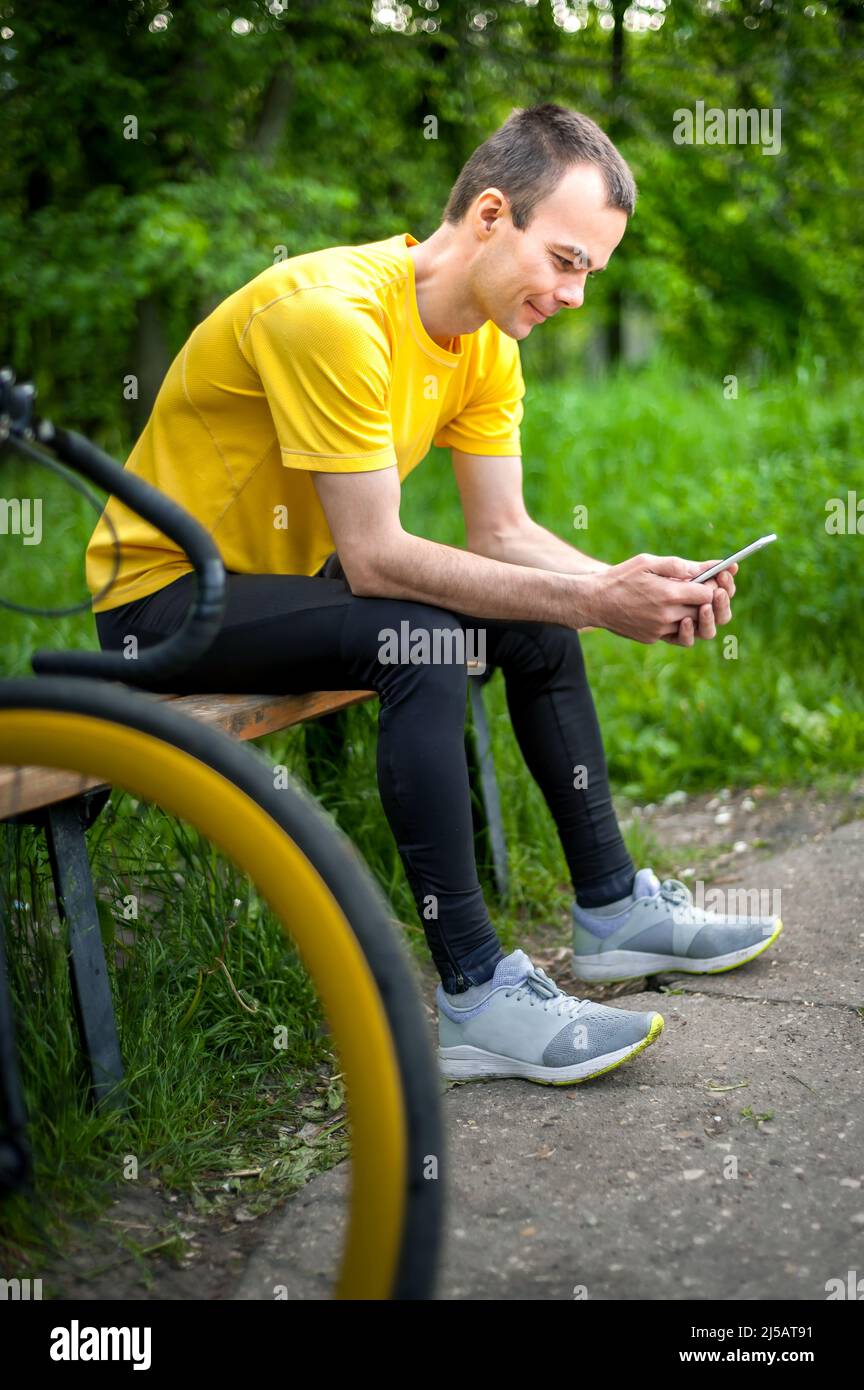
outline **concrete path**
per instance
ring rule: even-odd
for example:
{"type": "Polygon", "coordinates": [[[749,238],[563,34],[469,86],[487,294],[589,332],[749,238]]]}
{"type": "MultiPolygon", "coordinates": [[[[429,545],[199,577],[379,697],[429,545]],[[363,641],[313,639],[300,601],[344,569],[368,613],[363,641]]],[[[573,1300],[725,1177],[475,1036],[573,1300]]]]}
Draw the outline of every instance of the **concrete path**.
{"type": "MultiPolygon", "coordinates": [[[[453,1086],[443,1099],[449,1141],[448,1214],[439,1292],[442,1299],[669,1299],[824,1300],[829,1278],[864,1277],[864,820],[762,863],[757,881],[737,888],[781,890],[784,933],[770,953],[736,971],[712,977],[664,977],[672,993],[648,992],[614,1001],[622,1007],[658,1008],[667,1022],[661,1039],[633,1062],[593,1083],[557,1090],[515,1080],[453,1086]]],[[[341,1243],[348,1170],[345,1164],[312,1181],[269,1228],[241,1276],[233,1298],[272,1299],[276,1285],[285,1285],[290,1299],[327,1298],[341,1243]]]]}

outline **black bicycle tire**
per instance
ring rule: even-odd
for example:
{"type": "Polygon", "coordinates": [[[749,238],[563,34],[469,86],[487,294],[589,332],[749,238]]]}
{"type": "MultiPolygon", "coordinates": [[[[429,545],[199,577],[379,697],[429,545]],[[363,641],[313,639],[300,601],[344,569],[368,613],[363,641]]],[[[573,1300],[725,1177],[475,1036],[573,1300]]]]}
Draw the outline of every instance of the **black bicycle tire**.
{"type": "Polygon", "coordinates": [[[82,678],[39,677],[0,681],[0,708],[74,713],[128,726],[167,743],[209,765],[256,801],[296,844],[327,885],[348,920],[373,974],[396,1047],[408,1128],[408,1186],[405,1194],[406,1212],[398,1270],[391,1296],[395,1299],[425,1299],[434,1295],[445,1193],[443,1133],[440,1110],[441,1085],[418,994],[404,946],[389,924],[390,908],[355,846],[296,781],[276,791],[269,768],[245,747],[221,731],[202,725],[157,699],[126,687],[82,678]],[[430,1155],[439,1161],[436,1181],[425,1176],[424,1166],[430,1155]]]}

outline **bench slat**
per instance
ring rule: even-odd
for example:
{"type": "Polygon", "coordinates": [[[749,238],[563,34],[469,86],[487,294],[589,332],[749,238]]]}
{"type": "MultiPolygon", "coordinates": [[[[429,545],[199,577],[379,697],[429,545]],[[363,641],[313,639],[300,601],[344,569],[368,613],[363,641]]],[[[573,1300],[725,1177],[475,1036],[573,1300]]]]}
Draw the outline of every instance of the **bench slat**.
{"type": "Polygon", "coordinates": [[[376,697],[375,691],[346,691],[316,692],[281,696],[259,695],[197,695],[170,697],[175,708],[202,723],[220,728],[241,740],[257,738],[376,697]]]}
{"type": "MultiPolygon", "coordinates": [[[[217,727],[240,740],[257,738],[376,697],[375,691],[348,691],[316,692],[292,695],[197,695],[181,696],[148,694],[150,698],[169,701],[184,714],[211,727],[217,727]]],[[[19,767],[0,766],[0,820],[69,799],[106,784],[97,779],[71,772],[35,766],[19,767]]]]}
{"type": "Polygon", "coordinates": [[[14,767],[0,766],[0,820],[77,796],[85,792],[105,785],[99,779],[85,777],[78,774],[35,766],[14,767]]]}
{"type": "MultiPolygon", "coordinates": [[[[216,727],[240,740],[258,738],[377,697],[373,690],[348,690],[279,695],[257,694],[229,694],[159,695],[143,691],[149,698],[169,701],[184,714],[211,727],[216,727]]],[[[105,784],[96,779],[65,771],[33,766],[19,768],[0,765],[0,820],[69,799],[105,784]]],[[[482,664],[474,658],[467,662],[468,671],[479,672],[482,664]]]]}

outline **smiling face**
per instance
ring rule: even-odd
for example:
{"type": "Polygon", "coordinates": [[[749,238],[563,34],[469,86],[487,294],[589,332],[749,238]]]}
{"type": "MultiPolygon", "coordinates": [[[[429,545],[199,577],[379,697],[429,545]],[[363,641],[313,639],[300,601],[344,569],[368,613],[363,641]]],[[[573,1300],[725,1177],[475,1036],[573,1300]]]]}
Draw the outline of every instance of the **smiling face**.
{"type": "Polygon", "coordinates": [[[484,191],[470,215],[474,221],[475,233],[484,243],[483,253],[477,257],[473,269],[472,297],[491,321],[516,340],[526,338],[533,327],[562,309],[582,306],[587,276],[601,272],[621,240],[628,222],[624,210],[606,207],[607,193],[603,177],[597,166],[584,164],[571,167],[550,196],[538,204],[526,230],[518,230],[512,222],[507,201],[497,188],[484,191]]]}

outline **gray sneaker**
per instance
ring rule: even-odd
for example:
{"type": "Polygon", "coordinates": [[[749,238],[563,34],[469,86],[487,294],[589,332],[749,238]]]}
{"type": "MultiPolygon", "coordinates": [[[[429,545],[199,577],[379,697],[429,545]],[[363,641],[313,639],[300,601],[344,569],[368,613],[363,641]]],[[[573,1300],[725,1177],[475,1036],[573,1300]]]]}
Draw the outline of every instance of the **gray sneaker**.
{"type": "Polygon", "coordinates": [[[451,1080],[472,1080],[517,1077],[542,1084],[561,1085],[584,1081],[616,1068],[656,1040],[665,1025],[660,1013],[620,1010],[567,995],[519,949],[499,962],[491,981],[452,996],[437,986],[440,1074],[451,1080]]]}
{"type": "Polygon", "coordinates": [[[723,916],[694,906],[692,892],[679,880],[660,881],[649,867],[636,873],[633,890],[634,903],[617,916],[600,917],[573,905],[573,970],[579,978],[593,982],[611,982],[664,972],[687,973],[717,973],[734,969],[762,953],[777,939],[783,927],[780,917],[723,916]]]}

